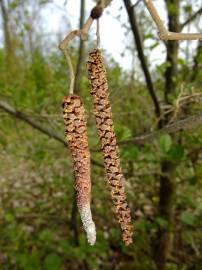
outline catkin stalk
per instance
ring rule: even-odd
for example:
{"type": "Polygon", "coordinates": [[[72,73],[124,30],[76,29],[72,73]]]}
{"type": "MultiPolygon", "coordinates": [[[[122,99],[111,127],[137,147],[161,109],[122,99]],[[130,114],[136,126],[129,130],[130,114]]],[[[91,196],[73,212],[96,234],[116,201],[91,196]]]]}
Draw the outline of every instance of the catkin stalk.
{"type": "Polygon", "coordinates": [[[100,50],[95,50],[89,54],[89,60],[87,66],[89,76],[89,80],[91,85],[91,93],[93,100],[93,112],[95,116],[96,120],[96,124],[101,144],[101,148],[103,155],[104,159],[106,176],[109,184],[111,188],[111,196],[114,204],[116,208],[116,214],[122,230],[123,240],[126,245],[129,245],[132,241],[133,230],[132,230],[130,210],[126,201],[126,197],[124,187],[124,177],[122,173],[116,140],[116,136],[114,130],[110,103],[109,99],[107,78],[106,73],[101,54],[100,50]]]}
{"type": "Polygon", "coordinates": [[[90,245],[94,245],[96,238],[96,234],[95,225],[92,219],[90,204],[91,198],[91,190],[90,167],[90,152],[89,152],[87,135],[86,126],[85,113],[83,104],[79,96],[74,95],[70,95],[65,97],[63,103],[63,115],[65,126],[65,131],[66,137],[72,156],[74,164],[75,182],[76,196],[77,204],[83,225],[84,229],[87,234],[87,238],[90,245]]]}

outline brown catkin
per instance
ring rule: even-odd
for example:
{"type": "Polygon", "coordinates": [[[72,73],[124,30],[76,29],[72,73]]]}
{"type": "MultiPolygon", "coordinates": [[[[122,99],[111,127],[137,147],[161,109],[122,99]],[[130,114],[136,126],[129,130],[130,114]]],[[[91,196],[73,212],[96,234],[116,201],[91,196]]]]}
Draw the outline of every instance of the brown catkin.
{"type": "Polygon", "coordinates": [[[75,184],[77,204],[80,214],[83,226],[87,234],[88,241],[92,246],[95,242],[96,238],[96,234],[94,222],[93,222],[90,208],[91,194],[91,189],[90,166],[90,154],[88,146],[88,141],[86,127],[85,113],[83,104],[79,96],[73,95],[64,97],[63,105],[63,115],[65,126],[65,131],[66,137],[72,156],[74,164],[75,184]]]}
{"type": "Polygon", "coordinates": [[[113,202],[116,208],[117,217],[121,227],[123,236],[123,240],[126,245],[132,243],[133,228],[131,224],[131,217],[130,210],[126,201],[126,197],[124,187],[124,177],[122,173],[116,140],[113,124],[111,108],[109,99],[107,78],[106,75],[106,69],[105,69],[100,51],[97,49],[89,54],[89,60],[87,66],[89,76],[89,80],[91,85],[91,93],[93,100],[93,112],[95,116],[96,120],[96,124],[98,131],[100,139],[101,145],[101,149],[103,154],[105,166],[105,170],[108,181],[111,188],[111,194],[113,202]]]}

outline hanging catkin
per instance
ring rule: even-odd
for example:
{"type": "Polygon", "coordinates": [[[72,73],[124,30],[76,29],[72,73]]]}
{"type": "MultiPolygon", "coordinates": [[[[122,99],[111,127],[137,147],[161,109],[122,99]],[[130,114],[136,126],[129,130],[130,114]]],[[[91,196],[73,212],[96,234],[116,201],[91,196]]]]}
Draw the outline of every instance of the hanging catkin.
{"type": "Polygon", "coordinates": [[[75,183],[76,194],[77,204],[83,225],[84,229],[87,234],[88,242],[92,245],[94,245],[96,238],[96,234],[95,225],[93,221],[90,207],[91,193],[90,167],[90,155],[88,145],[86,126],[85,113],[83,104],[79,96],[71,95],[64,98],[63,105],[63,115],[64,119],[65,127],[66,138],[73,158],[74,163],[75,183]]]}
{"type": "Polygon", "coordinates": [[[123,236],[123,240],[126,245],[132,244],[132,237],[133,233],[132,229],[131,220],[130,210],[126,201],[126,197],[124,189],[124,177],[121,171],[120,158],[119,160],[118,150],[115,133],[113,127],[113,123],[108,91],[108,85],[106,75],[106,71],[102,59],[101,52],[97,49],[89,54],[89,60],[87,64],[88,71],[89,75],[89,79],[91,86],[91,94],[93,98],[93,112],[96,118],[96,123],[100,139],[101,145],[101,149],[103,154],[105,166],[106,175],[111,189],[111,194],[114,205],[115,204],[118,220],[121,226],[123,236]]]}

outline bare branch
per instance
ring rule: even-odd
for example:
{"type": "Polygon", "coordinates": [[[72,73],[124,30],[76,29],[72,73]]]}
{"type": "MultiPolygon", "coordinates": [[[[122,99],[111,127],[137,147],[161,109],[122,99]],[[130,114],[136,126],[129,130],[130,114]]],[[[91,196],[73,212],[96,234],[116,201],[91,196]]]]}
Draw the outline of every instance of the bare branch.
{"type": "MultiPolygon", "coordinates": [[[[87,40],[87,36],[90,29],[94,20],[90,15],[89,17],[80,30],[74,30],[69,33],[62,41],[59,45],[59,48],[63,53],[66,59],[70,72],[70,89],[69,91],[71,95],[74,91],[75,81],[75,76],[73,66],[71,61],[71,57],[69,55],[67,48],[70,41],[71,41],[78,36],[82,41],[86,41],[87,40]]],[[[96,6],[97,8],[100,4],[102,7],[102,8],[106,8],[112,1],[113,0],[99,0],[97,6],[96,6]]]]}
{"type": "MultiPolygon", "coordinates": [[[[25,114],[22,112],[15,109],[5,102],[0,100],[0,109],[1,109],[11,115],[25,122],[31,126],[35,129],[46,135],[51,138],[52,138],[61,143],[65,146],[67,147],[68,145],[66,141],[58,135],[52,131],[48,129],[40,124],[36,122],[30,118],[25,114]]],[[[92,164],[99,166],[99,167],[103,167],[104,166],[92,158],[91,160],[92,164]]]]}
{"type": "Polygon", "coordinates": [[[194,20],[195,20],[196,17],[202,13],[202,6],[201,8],[189,17],[185,22],[181,24],[181,29],[182,29],[194,20]]]}
{"type": "Polygon", "coordinates": [[[147,65],[141,40],[138,25],[136,19],[135,11],[132,7],[131,1],[129,0],[124,0],[124,2],[128,15],[135,42],[138,53],[138,58],[139,56],[140,61],[147,85],[148,90],[152,99],[155,108],[155,112],[158,119],[161,115],[161,112],[157,96],[156,95],[150,72],[147,65]]]}
{"type": "Polygon", "coordinates": [[[152,4],[152,0],[144,0],[144,2],[149,12],[157,27],[159,31],[159,36],[161,40],[202,40],[202,34],[200,33],[178,33],[168,32],[164,26],[164,25],[153,3],[152,4]]]}
{"type": "Polygon", "coordinates": [[[167,31],[155,7],[152,2],[153,1],[148,0],[144,0],[144,2],[153,20],[157,26],[157,27],[159,31],[162,35],[165,34],[166,36],[167,31]]]}
{"type": "Polygon", "coordinates": [[[132,5],[132,8],[134,8],[138,6],[142,0],[137,0],[135,4],[132,5]]]}
{"type": "MultiPolygon", "coordinates": [[[[191,130],[196,128],[200,125],[202,124],[202,113],[194,116],[191,116],[182,120],[177,121],[172,124],[165,126],[161,129],[150,133],[145,134],[126,140],[118,142],[119,145],[141,145],[147,143],[149,143],[163,134],[168,133],[175,133],[179,131],[184,131],[191,130]]],[[[53,132],[40,124],[31,119],[25,114],[20,111],[19,111],[12,107],[4,101],[0,101],[0,109],[1,109],[11,115],[25,122],[37,130],[51,138],[52,138],[61,143],[66,147],[68,146],[65,140],[58,135],[53,132]]],[[[91,159],[92,164],[97,165],[95,166],[103,167],[103,165],[95,160],[91,159]]]]}
{"type": "Polygon", "coordinates": [[[184,131],[191,130],[196,128],[202,124],[202,113],[199,114],[194,116],[191,116],[182,120],[177,121],[172,124],[163,127],[163,128],[156,131],[138,136],[124,141],[121,141],[117,144],[122,145],[128,145],[132,144],[139,145],[146,143],[148,143],[156,139],[160,136],[165,133],[175,133],[179,131],[184,131]]]}

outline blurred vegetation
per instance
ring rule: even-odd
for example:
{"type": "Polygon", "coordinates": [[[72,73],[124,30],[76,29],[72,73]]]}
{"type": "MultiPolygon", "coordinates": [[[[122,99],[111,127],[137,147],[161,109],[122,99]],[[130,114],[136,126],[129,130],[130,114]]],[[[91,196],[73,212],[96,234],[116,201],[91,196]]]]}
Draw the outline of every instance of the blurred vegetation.
{"type": "MultiPolygon", "coordinates": [[[[158,215],[159,191],[159,179],[162,161],[171,161],[177,166],[173,178],[175,182],[173,229],[172,250],[166,264],[167,270],[202,270],[202,148],[202,126],[190,131],[180,132],[177,140],[168,134],[162,135],[154,141],[140,145],[120,145],[120,153],[123,170],[126,176],[126,189],[131,210],[135,229],[134,244],[126,248],[122,243],[120,230],[115,217],[102,166],[92,166],[92,210],[97,229],[97,244],[92,247],[88,245],[78,216],[76,216],[79,243],[75,246],[75,231],[72,210],[74,206],[74,196],[72,162],[69,152],[64,145],[50,138],[1,110],[0,115],[0,270],[21,269],[27,270],[94,269],[126,269],[148,270],[156,269],[153,251],[153,247],[159,243],[156,234],[159,228],[169,229],[167,220],[158,215]]],[[[64,138],[64,128],[61,113],[61,103],[68,87],[66,63],[53,41],[52,49],[44,49],[42,38],[38,39],[38,33],[32,28],[37,18],[30,22],[31,15],[36,6],[31,6],[32,0],[25,3],[18,1],[9,1],[10,47],[1,47],[0,52],[0,98],[38,123],[47,127],[64,138]],[[16,23],[23,14],[22,24],[16,23]]],[[[132,76],[130,71],[126,71],[112,57],[105,53],[113,114],[117,139],[121,141],[154,130],[157,124],[150,97],[141,76],[132,76]]],[[[200,112],[202,108],[201,97],[191,98],[196,93],[202,93],[202,53],[200,48],[197,57],[197,70],[193,70],[194,60],[197,50],[193,51],[191,55],[193,62],[189,62],[186,55],[178,59],[178,73],[175,78],[176,90],[169,105],[171,120],[175,121],[200,112]],[[180,97],[188,97],[180,108],[176,102],[180,97]]],[[[83,62],[79,93],[85,104],[88,121],[89,141],[93,159],[102,164],[103,162],[99,149],[98,141],[94,118],[91,111],[91,99],[85,66],[83,62]]],[[[164,106],[164,73],[168,62],[152,67],[153,79],[161,105],[164,106]]],[[[152,52],[159,44],[152,36],[145,35],[145,40],[150,39],[154,44],[145,53],[152,52]]],[[[78,56],[77,43],[73,43],[71,50],[75,66],[78,56]]],[[[37,1],[37,9],[42,9],[45,1],[37,1]]],[[[184,5],[184,10],[189,13],[191,6],[184,5]]],[[[144,16],[142,21],[148,24],[148,19],[144,16]]],[[[86,46],[84,59],[88,56],[86,46]]],[[[5,35],[6,28],[1,24],[5,35]]]]}

